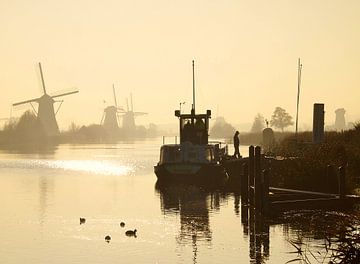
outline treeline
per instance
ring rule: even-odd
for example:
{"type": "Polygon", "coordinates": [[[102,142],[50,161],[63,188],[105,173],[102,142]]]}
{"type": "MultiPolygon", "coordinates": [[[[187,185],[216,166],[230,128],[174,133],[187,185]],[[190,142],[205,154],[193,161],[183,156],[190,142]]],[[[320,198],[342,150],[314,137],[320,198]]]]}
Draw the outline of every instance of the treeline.
{"type": "Polygon", "coordinates": [[[0,147],[5,148],[13,148],[41,145],[55,145],[61,143],[98,143],[115,142],[121,140],[143,138],[149,138],[158,136],[160,132],[155,124],[150,124],[148,128],[142,126],[138,126],[130,131],[122,128],[109,130],[100,125],[94,124],[86,126],[79,126],[74,123],[72,123],[67,131],[62,131],[56,136],[47,136],[40,121],[38,119],[33,112],[27,111],[17,120],[12,119],[5,124],[3,130],[0,130],[0,147]]]}

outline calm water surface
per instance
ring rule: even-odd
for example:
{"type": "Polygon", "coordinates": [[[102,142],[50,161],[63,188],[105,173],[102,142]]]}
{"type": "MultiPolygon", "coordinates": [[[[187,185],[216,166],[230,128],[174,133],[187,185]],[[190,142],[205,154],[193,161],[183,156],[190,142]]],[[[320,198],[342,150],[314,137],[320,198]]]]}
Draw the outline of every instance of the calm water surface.
{"type": "MultiPolygon", "coordinates": [[[[296,235],[296,230],[292,231],[284,224],[262,225],[261,232],[255,234],[247,224],[248,216],[241,212],[239,195],[235,192],[214,190],[209,191],[193,186],[157,186],[153,166],[158,160],[161,140],[154,140],[102,145],[61,145],[53,149],[35,153],[13,152],[0,152],[0,263],[206,263],[248,263],[252,262],[283,263],[294,258],[289,252],[295,251],[287,240],[296,235]],[[136,228],[138,232],[137,238],[125,236],[125,231],[136,228]],[[79,217],[86,217],[86,224],[79,225],[79,217]],[[109,234],[112,238],[109,244],[103,240],[109,234]],[[125,229],[118,226],[122,220],[126,223],[125,229]]],[[[241,153],[247,155],[245,146],[241,153]]]]}

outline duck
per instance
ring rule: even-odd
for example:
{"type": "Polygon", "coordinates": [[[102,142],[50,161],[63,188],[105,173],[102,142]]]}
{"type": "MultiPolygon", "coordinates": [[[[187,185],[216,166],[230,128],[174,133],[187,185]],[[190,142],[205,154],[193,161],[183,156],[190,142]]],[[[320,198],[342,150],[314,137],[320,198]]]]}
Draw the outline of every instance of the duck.
{"type": "Polygon", "coordinates": [[[124,221],[123,223],[122,221],[120,224],[121,227],[124,227],[125,225],[124,221]]]}
{"type": "Polygon", "coordinates": [[[133,230],[129,230],[125,232],[126,236],[132,236],[136,237],[136,234],[137,230],[135,229],[133,230]]]}
{"type": "Polygon", "coordinates": [[[81,218],[80,216],[80,225],[83,224],[85,224],[86,220],[85,218],[81,218]]]}
{"type": "Polygon", "coordinates": [[[108,244],[110,242],[111,238],[108,234],[106,237],[105,235],[105,240],[108,244]]]}

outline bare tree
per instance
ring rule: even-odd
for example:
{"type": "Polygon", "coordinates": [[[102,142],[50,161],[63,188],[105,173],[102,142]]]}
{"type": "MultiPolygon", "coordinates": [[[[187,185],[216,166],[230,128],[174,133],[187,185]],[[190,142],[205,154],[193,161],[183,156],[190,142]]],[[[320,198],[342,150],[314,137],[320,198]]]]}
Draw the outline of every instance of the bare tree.
{"type": "Polygon", "coordinates": [[[281,129],[283,133],[285,127],[287,127],[293,125],[294,123],[292,120],[292,118],[289,113],[286,112],[285,109],[284,109],[280,107],[276,107],[270,121],[270,125],[277,128],[281,129]]]}

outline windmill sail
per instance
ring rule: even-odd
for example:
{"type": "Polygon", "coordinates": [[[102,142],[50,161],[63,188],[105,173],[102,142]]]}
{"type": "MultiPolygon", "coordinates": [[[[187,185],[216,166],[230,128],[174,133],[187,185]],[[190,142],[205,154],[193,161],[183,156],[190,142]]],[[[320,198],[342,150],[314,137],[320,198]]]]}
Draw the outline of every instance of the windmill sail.
{"type": "Polygon", "coordinates": [[[38,102],[40,98],[34,98],[36,99],[32,99],[24,101],[18,102],[13,104],[13,106],[15,106],[28,103],[34,102],[38,102]]]}
{"type": "Polygon", "coordinates": [[[42,85],[44,93],[44,94],[48,94],[46,92],[45,84],[44,80],[43,73],[40,61],[39,63],[39,67],[41,76],[42,85]]]}
{"type": "Polygon", "coordinates": [[[77,93],[80,91],[76,90],[74,91],[68,92],[56,95],[51,96],[51,98],[55,98],[68,95],[77,93]]]}

